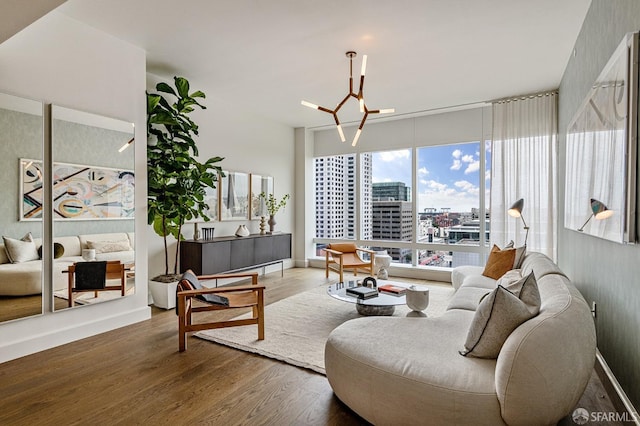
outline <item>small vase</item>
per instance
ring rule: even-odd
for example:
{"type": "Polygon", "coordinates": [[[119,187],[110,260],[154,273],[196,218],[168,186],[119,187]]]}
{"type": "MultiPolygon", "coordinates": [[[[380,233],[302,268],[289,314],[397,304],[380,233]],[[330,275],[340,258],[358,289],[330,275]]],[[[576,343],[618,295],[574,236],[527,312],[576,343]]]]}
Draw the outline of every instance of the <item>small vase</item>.
{"type": "Polygon", "coordinates": [[[246,226],[247,225],[240,225],[236,231],[235,235],[239,237],[245,237],[251,234],[246,226]]]}
{"type": "Polygon", "coordinates": [[[266,233],[266,229],[267,221],[265,216],[261,216],[260,221],[259,230],[260,228],[260,235],[265,235],[266,233]]]}
{"type": "Polygon", "coordinates": [[[275,215],[270,215],[268,222],[269,226],[269,233],[273,233],[274,232],[274,228],[276,224],[276,222],[274,216],[275,215]]]}

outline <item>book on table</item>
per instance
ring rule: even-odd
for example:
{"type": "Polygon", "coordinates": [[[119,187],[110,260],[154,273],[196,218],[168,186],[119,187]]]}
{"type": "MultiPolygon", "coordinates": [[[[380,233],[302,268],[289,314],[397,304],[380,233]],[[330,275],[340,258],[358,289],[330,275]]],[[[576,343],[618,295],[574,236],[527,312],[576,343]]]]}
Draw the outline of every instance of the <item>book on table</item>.
{"type": "Polygon", "coordinates": [[[347,288],[346,291],[347,294],[361,299],[367,299],[379,296],[378,295],[378,291],[375,289],[360,286],[358,287],[347,288]]]}
{"type": "Polygon", "coordinates": [[[394,285],[390,284],[386,284],[378,287],[378,290],[384,292],[393,294],[398,295],[402,295],[406,293],[406,288],[404,287],[394,285]]]}

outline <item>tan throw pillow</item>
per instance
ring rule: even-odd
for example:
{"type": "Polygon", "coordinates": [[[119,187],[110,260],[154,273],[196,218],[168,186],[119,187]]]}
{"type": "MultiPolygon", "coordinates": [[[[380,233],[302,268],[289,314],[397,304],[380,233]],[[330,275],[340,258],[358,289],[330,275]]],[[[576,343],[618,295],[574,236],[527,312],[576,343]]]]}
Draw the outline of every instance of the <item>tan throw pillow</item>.
{"type": "Polygon", "coordinates": [[[11,263],[20,263],[39,259],[39,257],[36,245],[33,240],[32,234],[29,232],[20,240],[19,240],[3,236],[6,254],[11,263]]]}
{"type": "Polygon", "coordinates": [[[497,358],[504,343],[512,332],[521,324],[539,313],[541,302],[536,280],[532,273],[510,286],[518,294],[515,294],[500,285],[480,302],[470,326],[465,344],[465,351],[459,351],[461,355],[482,358],[497,358]]]}
{"type": "Polygon", "coordinates": [[[132,249],[128,240],[119,240],[117,241],[87,241],[87,247],[90,249],[95,249],[97,254],[102,253],[106,253],[124,251],[128,251],[132,250],[132,249]]]}
{"type": "Polygon", "coordinates": [[[495,244],[492,249],[488,260],[482,275],[483,275],[496,280],[503,276],[505,273],[513,268],[514,261],[516,253],[516,249],[508,249],[502,250],[495,244]]]}

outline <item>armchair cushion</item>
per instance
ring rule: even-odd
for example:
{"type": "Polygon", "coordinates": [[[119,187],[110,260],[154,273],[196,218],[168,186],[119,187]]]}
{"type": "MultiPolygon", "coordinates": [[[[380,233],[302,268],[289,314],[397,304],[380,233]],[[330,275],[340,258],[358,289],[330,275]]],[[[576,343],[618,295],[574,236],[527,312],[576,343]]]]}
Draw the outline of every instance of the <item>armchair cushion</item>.
{"type": "MultiPolygon", "coordinates": [[[[199,280],[192,270],[186,270],[182,276],[178,284],[177,291],[191,290],[202,289],[203,287],[199,280]]],[[[229,306],[229,300],[227,297],[221,296],[214,294],[202,294],[195,297],[206,302],[225,306],[229,306]]]]}
{"type": "Polygon", "coordinates": [[[327,246],[329,249],[344,253],[356,253],[357,247],[354,243],[332,243],[327,246]]]}

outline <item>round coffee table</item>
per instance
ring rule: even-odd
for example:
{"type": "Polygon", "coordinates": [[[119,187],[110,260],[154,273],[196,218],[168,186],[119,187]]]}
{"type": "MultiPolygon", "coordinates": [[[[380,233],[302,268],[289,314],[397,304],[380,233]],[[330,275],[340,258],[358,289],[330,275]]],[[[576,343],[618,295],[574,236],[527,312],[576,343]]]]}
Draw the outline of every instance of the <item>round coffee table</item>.
{"type": "MultiPolygon", "coordinates": [[[[356,287],[356,281],[348,281],[344,283],[337,283],[329,285],[327,291],[328,295],[338,300],[355,304],[357,312],[361,315],[366,316],[391,316],[395,311],[395,306],[400,305],[406,305],[406,300],[405,295],[396,295],[384,292],[379,292],[377,297],[366,299],[359,299],[346,293],[346,289],[350,287],[356,287]]],[[[378,285],[389,284],[408,288],[410,285],[394,282],[378,280],[378,285]]]]}

